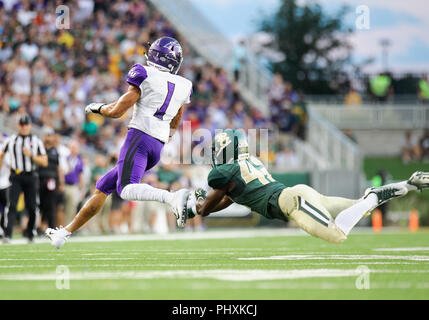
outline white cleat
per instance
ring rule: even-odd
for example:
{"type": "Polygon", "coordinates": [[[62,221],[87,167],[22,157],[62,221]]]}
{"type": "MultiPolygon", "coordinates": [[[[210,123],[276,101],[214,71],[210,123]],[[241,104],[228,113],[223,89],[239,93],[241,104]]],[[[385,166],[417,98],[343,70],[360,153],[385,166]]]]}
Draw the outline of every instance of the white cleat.
{"type": "Polygon", "coordinates": [[[429,172],[425,172],[417,171],[411,176],[407,182],[407,184],[414,186],[421,191],[422,189],[429,188],[429,172]]]}
{"type": "Polygon", "coordinates": [[[68,238],[71,234],[71,232],[67,231],[65,228],[61,227],[59,228],[54,229],[50,228],[47,228],[45,232],[46,236],[51,239],[51,245],[57,249],[60,249],[68,239],[68,238]]]}
{"type": "Polygon", "coordinates": [[[177,227],[182,228],[185,226],[187,218],[187,202],[190,195],[190,191],[186,189],[182,189],[175,192],[174,191],[174,196],[173,200],[171,204],[172,210],[176,217],[176,223],[177,227]]]}

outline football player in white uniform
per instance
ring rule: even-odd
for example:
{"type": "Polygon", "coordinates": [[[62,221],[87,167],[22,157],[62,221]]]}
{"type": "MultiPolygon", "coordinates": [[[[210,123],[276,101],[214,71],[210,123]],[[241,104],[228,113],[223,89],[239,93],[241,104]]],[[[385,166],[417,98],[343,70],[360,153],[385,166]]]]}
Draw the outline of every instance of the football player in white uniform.
{"type": "Polygon", "coordinates": [[[169,37],[163,37],[156,40],[149,48],[147,56],[147,65],[136,64],[130,70],[127,77],[128,91],[120,97],[117,101],[110,104],[98,103],[92,103],[85,108],[86,113],[98,113],[106,117],[119,118],[126,113],[129,108],[134,107],[133,116],[128,126],[129,130],[125,141],[120,151],[117,165],[97,181],[95,192],[71,222],[65,228],[47,229],[46,233],[54,247],[60,248],[71,234],[85,224],[89,219],[100,211],[107,197],[115,190],[121,198],[131,201],[156,201],[169,204],[176,217],[178,227],[184,227],[186,220],[186,205],[189,195],[189,190],[184,189],[174,192],[155,188],[147,184],[141,184],[140,181],[146,171],[152,168],[159,162],[161,151],[164,145],[178,128],[183,114],[183,105],[189,103],[192,92],[192,82],[182,77],[177,74],[183,60],[182,49],[178,41],[169,37]]]}

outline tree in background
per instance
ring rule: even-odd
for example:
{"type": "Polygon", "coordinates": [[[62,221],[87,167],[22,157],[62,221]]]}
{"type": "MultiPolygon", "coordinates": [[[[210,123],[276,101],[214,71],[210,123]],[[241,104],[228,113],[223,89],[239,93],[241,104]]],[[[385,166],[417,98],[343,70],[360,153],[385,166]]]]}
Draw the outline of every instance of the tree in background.
{"type": "Polygon", "coordinates": [[[285,79],[291,82],[295,88],[299,88],[307,93],[318,94],[339,93],[347,82],[347,77],[343,67],[350,62],[350,55],[351,47],[345,38],[351,33],[351,29],[346,27],[342,21],[349,8],[343,6],[333,18],[323,11],[320,5],[312,3],[299,6],[296,0],[280,0],[281,4],[277,12],[264,18],[261,24],[261,30],[275,35],[278,50],[286,56],[284,61],[271,64],[272,71],[280,73],[285,79]]]}

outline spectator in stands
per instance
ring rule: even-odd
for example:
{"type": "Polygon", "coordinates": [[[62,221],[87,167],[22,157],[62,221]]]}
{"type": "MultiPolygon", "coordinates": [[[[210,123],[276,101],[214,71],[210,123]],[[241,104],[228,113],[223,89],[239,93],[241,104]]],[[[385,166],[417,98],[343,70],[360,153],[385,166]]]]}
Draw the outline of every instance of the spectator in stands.
{"type": "Polygon", "coordinates": [[[245,42],[244,40],[240,40],[238,44],[235,46],[233,54],[233,63],[234,77],[235,81],[239,80],[241,75],[240,74],[242,70],[244,64],[247,58],[246,53],[246,49],[245,42]]]}
{"type": "Polygon", "coordinates": [[[425,103],[429,103],[429,84],[427,74],[425,74],[422,79],[418,82],[418,95],[420,102],[425,103]]]}
{"type": "Polygon", "coordinates": [[[420,159],[420,149],[418,141],[415,136],[414,137],[412,133],[409,129],[405,134],[402,144],[401,151],[401,157],[404,164],[405,164],[411,161],[415,161],[419,159],[420,159]]]}
{"type": "Polygon", "coordinates": [[[346,106],[351,107],[358,106],[362,104],[362,99],[359,93],[352,87],[351,87],[349,91],[345,97],[344,104],[345,102],[346,106]]]}
{"type": "Polygon", "coordinates": [[[429,161],[429,129],[426,129],[421,139],[420,138],[420,143],[421,159],[426,162],[429,161]]]}
{"type": "Polygon", "coordinates": [[[370,92],[374,100],[378,102],[385,102],[391,97],[393,97],[393,93],[392,80],[389,74],[387,73],[383,73],[376,76],[370,78],[369,82],[370,92]]]}
{"type": "Polygon", "coordinates": [[[65,222],[67,223],[73,219],[77,212],[77,207],[79,203],[85,195],[85,183],[83,173],[83,162],[82,158],[80,154],[80,150],[78,141],[72,140],[69,144],[70,154],[67,158],[70,168],[69,173],[65,177],[65,186],[64,190],[65,200],[65,222]]]}
{"type": "MultiPolygon", "coordinates": [[[[281,103],[285,95],[285,85],[282,77],[279,73],[275,73],[277,74],[274,74],[273,82],[269,89],[267,93],[268,95],[270,106],[276,109],[281,103]]],[[[272,114],[273,112],[278,110],[272,110],[272,114]]]]}
{"type": "Polygon", "coordinates": [[[303,140],[305,140],[306,136],[306,130],[308,117],[307,104],[305,101],[304,96],[302,92],[298,92],[298,97],[296,102],[293,106],[292,113],[297,116],[298,120],[298,124],[297,133],[296,132],[297,137],[303,140]]]}
{"type": "Polygon", "coordinates": [[[292,105],[290,101],[287,100],[282,103],[282,108],[279,113],[277,118],[276,123],[279,129],[279,135],[280,151],[291,147],[292,139],[297,133],[298,129],[299,121],[298,117],[292,113],[292,105]]]}
{"type": "Polygon", "coordinates": [[[284,85],[284,93],[282,99],[283,100],[287,100],[293,103],[297,102],[298,100],[298,95],[293,89],[292,83],[288,81],[286,81],[284,85]]]}

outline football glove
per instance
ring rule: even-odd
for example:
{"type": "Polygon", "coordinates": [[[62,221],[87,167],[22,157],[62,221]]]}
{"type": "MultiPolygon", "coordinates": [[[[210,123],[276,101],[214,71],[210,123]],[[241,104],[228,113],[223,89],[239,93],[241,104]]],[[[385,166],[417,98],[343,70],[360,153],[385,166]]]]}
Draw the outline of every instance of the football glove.
{"type": "MultiPolygon", "coordinates": [[[[194,191],[194,195],[196,200],[196,202],[201,202],[205,200],[207,195],[207,191],[201,188],[199,188],[194,191]]],[[[194,205],[193,207],[189,207],[187,210],[187,218],[190,219],[194,218],[198,213],[196,211],[196,206],[194,205]]]]}
{"type": "Polygon", "coordinates": [[[193,192],[195,193],[195,197],[197,202],[202,201],[204,201],[206,199],[207,195],[207,191],[202,188],[198,188],[193,192]]]}
{"type": "Polygon", "coordinates": [[[107,105],[104,103],[91,103],[85,107],[85,112],[86,114],[93,113],[97,113],[99,114],[102,106],[107,105]]]}

